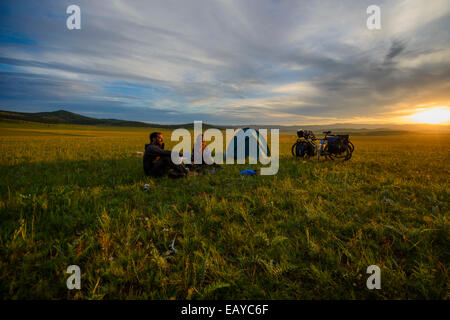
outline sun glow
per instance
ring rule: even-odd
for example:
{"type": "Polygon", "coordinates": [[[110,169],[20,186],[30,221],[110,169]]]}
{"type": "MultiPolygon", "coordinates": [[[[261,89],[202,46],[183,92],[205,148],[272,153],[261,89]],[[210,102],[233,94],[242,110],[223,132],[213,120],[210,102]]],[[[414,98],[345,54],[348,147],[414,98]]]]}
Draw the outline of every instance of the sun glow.
{"type": "Polygon", "coordinates": [[[409,117],[410,120],[416,123],[439,124],[443,124],[450,123],[450,108],[445,106],[441,107],[438,107],[418,112],[410,116],[409,117]]]}

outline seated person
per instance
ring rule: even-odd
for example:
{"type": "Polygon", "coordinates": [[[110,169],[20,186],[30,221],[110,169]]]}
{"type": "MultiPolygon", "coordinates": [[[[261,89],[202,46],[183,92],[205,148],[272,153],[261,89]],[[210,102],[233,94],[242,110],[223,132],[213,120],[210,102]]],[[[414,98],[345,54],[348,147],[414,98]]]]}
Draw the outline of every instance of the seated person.
{"type": "MultiPolygon", "coordinates": [[[[171,159],[172,151],[168,150],[164,150],[163,135],[159,132],[154,132],[150,134],[150,144],[146,144],[143,159],[144,171],[147,176],[152,175],[150,176],[158,177],[162,176],[167,173],[172,177],[181,177],[186,176],[188,170],[181,165],[174,164],[171,159]]],[[[180,151],[179,155],[182,156],[183,155],[180,151]]]]}
{"type": "Polygon", "coordinates": [[[191,161],[192,162],[191,166],[198,172],[202,172],[205,166],[206,166],[210,165],[216,167],[221,168],[221,166],[220,165],[215,163],[214,160],[211,155],[211,152],[207,149],[203,134],[202,134],[197,137],[197,139],[196,144],[201,145],[202,164],[195,164],[194,159],[195,161],[195,144],[192,152],[191,161]],[[209,164],[204,159],[208,159],[209,164]]]}

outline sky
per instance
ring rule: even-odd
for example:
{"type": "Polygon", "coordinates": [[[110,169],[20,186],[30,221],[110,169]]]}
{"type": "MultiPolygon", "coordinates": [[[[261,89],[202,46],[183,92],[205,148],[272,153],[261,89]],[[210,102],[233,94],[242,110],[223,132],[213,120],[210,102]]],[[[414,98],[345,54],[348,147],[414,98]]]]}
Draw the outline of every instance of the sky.
{"type": "Polygon", "coordinates": [[[407,123],[412,114],[438,108],[450,110],[450,0],[331,1],[198,0],[158,1],[111,0],[79,1],[15,1],[3,0],[0,4],[0,109],[27,112],[66,110],[97,118],[111,118],[162,123],[189,123],[197,120],[220,125],[261,124],[283,125],[349,123],[407,123]],[[81,10],[81,30],[69,30],[66,25],[68,5],[77,4],[81,10]],[[381,30],[369,30],[366,25],[368,5],[377,4],[381,10],[381,30]]]}

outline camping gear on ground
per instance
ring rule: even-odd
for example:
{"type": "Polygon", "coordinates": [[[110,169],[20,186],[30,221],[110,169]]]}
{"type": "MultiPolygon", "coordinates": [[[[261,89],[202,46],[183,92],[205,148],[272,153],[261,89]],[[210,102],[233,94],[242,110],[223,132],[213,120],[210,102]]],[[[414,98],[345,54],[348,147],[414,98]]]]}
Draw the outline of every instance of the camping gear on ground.
{"type": "Polygon", "coordinates": [[[290,150],[293,156],[306,159],[317,155],[318,161],[322,155],[323,156],[328,159],[333,160],[338,159],[349,160],[352,156],[354,149],[354,145],[349,140],[349,135],[331,135],[331,131],[322,132],[326,135],[322,138],[316,138],[314,134],[310,131],[301,129],[297,131],[298,138],[290,150]]]}
{"type": "Polygon", "coordinates": [[[169,246],[168,250],[165,252],[165,256],[175,255],[177,251],[174,247],[175,239],[176,241],[177,233],[169,246]]]}
{"type": "Polygon", "coordinates": [[[294,144],[293,148],[295,148],[295,150],[293,150],[293,154],[298,157],[305,158],[311,157],[315,155],[315,148],[313,144],[309,141],[305,140],[301,140],[294,144]]]}
{"type": "Polygon", "coordinates": [[[349,144],[349,136],[347,135],[335,135],[337,136],[333,136],[327,137],[327,151],[332,154],[336,154],[337,155],[345,152],[349,144]]]}
{"type": "Polygon", "coordinates": [[[244,170],[240,172],[240,174],[245,175],[252,176],[256,175],[256,171],[251,169],[246,169],[248,170],[244,170]]]}

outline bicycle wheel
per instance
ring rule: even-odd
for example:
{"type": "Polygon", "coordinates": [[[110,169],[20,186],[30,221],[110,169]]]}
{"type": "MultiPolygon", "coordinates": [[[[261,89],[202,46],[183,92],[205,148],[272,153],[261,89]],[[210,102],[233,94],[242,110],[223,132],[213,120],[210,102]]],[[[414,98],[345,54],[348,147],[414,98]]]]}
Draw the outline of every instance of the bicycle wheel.
{"type": "Polygon", "coordinates": [[[299,143],[298,141],[294,143],[291,149],[291,152],[294,157],[297,157],[296,150],[297,144],[299,143]]]}
{"type": "Polygon", "coordinates": [[[335,158],[329,151],[328,145],[327,143],[323,149],[323,152],[326,159],[330,160],[334,160],[335,158]]]}
{"type": "Polygon", "coordinates": [[[297,152],[297,148],[305,142],[302,141],[299,141],[295,142],[291,149],[291,152],[294,157],[304,158],[304,156],[298,155],[297,152]]]}
{"type": "Polygon", "coordinates": [[[346,158],[345,159],[345,160],[349,160],[352,156],[352,154],[354,150],[354,145],[349,141],[347,149],[348,149],[348,154],[346,158]]]}
{"type": "Polygon", "coordinates": [[[349,145],[351,149],[351,154],[354,150],[354,146],[349,140],[348,145],[349,145]]]}
{"type": "Polygon", "coordinates": [[[317,153],[317,151],[315,143],[311,141],[308,141],[306,142],[307,146],[307,150],[304,157],[306,159],[308,159],[315,156],[317,153]]]}
{"type": "Polygon", "coordinates": [[[296,157],[306,159],[310,157],[311,155],[309,151],[308,150],[308,142],[304,141],[298,141],[292,146],[291,151],[292,155],[296,157]],[[297,148],[301,146],[303,146],[304,150],[303,149],[302,155],[298,155],[297,152],[297,148]]]}

